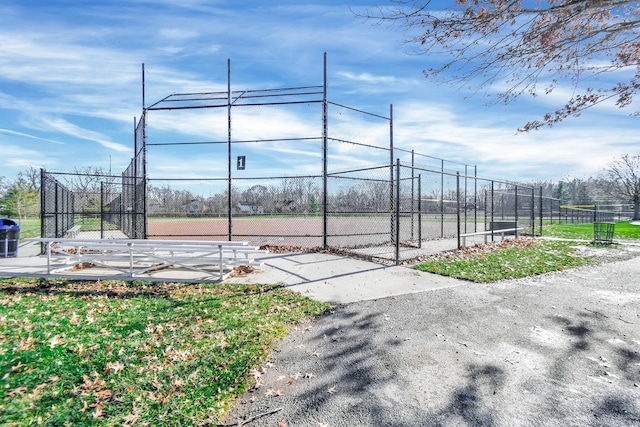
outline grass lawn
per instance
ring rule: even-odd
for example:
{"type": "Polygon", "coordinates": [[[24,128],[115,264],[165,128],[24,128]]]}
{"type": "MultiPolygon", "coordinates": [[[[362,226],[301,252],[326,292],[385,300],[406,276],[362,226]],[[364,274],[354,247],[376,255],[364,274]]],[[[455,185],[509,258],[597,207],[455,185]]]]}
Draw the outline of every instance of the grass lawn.
{"type": "Polygon", "coordinates": [[[488,282],[530,276],[558,270],[592,264],[596,262],[592,257],[575,256],[576,243],[564,241],[551,241],[528,239],[518,239],[510,243],[506,241],[500,243],[488,250],[480,248],[457,251],[452,255],[441,257],[419,264],[415,268],[419,270],[476,282],[488,282]]]}
{"type": "Polygon", "coordinates": [[[38,237],[41,235],[41,224],[40,219],[23,219],[19,221],[20,229],[20,239],[38,237]]]}
{"type": "MultiPolygon", "coordinates": [[[[594,225],[590,223],[591,224],[561,224],[545,225],[543,228],[543,235],[549,237],[556,237],[574,239],[594,240],[594,225]]],[[[614,234],[613,238],[640,239],[640,225],[634,225],[628,222],[617,222],[615,226],[614,234]]]]}
{"type": "Polygon", "coordinates": [[[320,315],[331,307],[326,304],[312,301],[280,286],[146,283],[21,279],[0,279],[0,370],[3,374],[0,390],[0,424],[5,426],[41,424],[53,426],[102,425],[214,425],[233,398],[243,392],[249,383],[250,372],[261,364],[278,339],[286,334],[289,326],[309,317],[320,315]]]}

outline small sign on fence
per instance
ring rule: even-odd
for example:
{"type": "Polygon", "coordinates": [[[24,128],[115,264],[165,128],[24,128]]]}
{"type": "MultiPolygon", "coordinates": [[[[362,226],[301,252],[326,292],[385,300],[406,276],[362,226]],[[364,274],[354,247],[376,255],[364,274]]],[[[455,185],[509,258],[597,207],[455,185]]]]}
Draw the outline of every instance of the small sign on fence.
{"type": "Polygon", "coordinates": [[[245,170],[245,156],[238,156],[237,159],[237,170],[245,170]]]}

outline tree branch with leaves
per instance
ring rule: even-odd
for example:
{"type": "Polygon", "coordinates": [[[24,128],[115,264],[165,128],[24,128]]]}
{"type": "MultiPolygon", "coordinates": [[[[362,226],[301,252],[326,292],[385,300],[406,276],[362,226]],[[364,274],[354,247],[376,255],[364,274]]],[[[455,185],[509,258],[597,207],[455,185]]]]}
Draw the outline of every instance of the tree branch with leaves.
{"type": "Polygon", "coordinates": [[[640,2],[624,0],[551,0],[534,2],[517,0],[449,0],[449,4],[440,2],[408,0],[390,0],[392,5],[358,15],[380,23],[390,23],[398,26],[408,34],[405,42],[413,47],[412,52],[418,54],[444,54],[448,59],[442,63],[424,70],[425,76],[458,86],[470,85],[478,90],[493,89],[494,85],[500,84],[502,88],[497,95],[499,101],[509,103],[523,94],[537,96],[541,93],[549,94],[561,84],[570,84],[573,88],[573,94],[564,105],[540,119],[525,124],[520,130],[528,131],[555,124],[570,116],[578,116],[582,111],[612,99],[619,108],[629,107],[640,87],[640,2]],[[608,85],[599,81],[601,76],[625,70],[616,83],[608,85]]]}

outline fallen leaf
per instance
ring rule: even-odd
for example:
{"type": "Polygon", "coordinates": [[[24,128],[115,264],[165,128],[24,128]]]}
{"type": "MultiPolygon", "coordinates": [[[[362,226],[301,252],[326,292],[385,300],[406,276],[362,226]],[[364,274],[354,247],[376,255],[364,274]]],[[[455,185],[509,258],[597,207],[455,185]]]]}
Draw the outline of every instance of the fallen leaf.
{"type": "Polygon", "coordinates": [[[106,364],[105,368],[105,372],[108,373],[114,373],[116,374],[124,369],[124,365],[118,361],[114,362],[110,362],[106,364]]]}
{"type": "Polygon", "coordinates": [[[269,389],[265,394],[266,397],[278,396],[282,396],[284,393],[282,390],[278,389],[279,390],[269,389]]]}
{"type": "Polygon", "coordinates": [[[64,344],[64,339],[56,335],[49,340],[49,347],[52,349],[60,345],[64,344]]]}
{"type": "Polygon", "coordinates": [[[138,420],[139,416],[140,415],[134,414],[127,414],[123,419],[126,425],[127,424],[132,424],[136,422],[138,420]]]}
{"type": "Polygon", "coordinates": [[[103,417],[104,414],[101,407],[100,406],[96,406],[96,408],[92,415],[94,419],[100,418],[103,417]]]}

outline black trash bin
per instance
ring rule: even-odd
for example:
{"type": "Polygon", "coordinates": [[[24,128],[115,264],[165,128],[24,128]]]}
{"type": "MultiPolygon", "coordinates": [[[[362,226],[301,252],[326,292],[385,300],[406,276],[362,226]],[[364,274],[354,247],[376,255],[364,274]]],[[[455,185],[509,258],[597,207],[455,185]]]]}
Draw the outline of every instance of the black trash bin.
{"type": "Polygon", "coordinates": [[[20,226],[13,220],[6,218],[0,218],[0,258],[17,257],[18,253],[18,248],[20,233],[20,226]]]}

